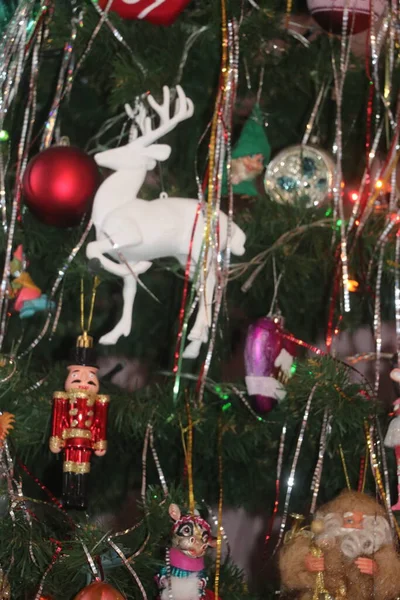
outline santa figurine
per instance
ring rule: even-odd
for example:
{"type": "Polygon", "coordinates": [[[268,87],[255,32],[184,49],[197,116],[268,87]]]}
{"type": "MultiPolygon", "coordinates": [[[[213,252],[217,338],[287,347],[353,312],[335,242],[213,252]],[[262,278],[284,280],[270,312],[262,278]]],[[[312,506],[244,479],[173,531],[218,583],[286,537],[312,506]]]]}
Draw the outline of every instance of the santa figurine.
{"type": "Polygon", "coordinates": [[[395,600],[400,594],[400,561],[385,510],[375,499],[365,494],[345,490],[336,498],[319,509],[311,525],[311,531],[301,529],[288,536],[280,554],[279,566],[283,586],[289,591],[298,593],[302,600],[321,595],[335,599],[342,598],[348,600],[395,600]]]}
{"type": "Polygon", "coordinates": [[[63,451],[63,505],[67,508],[87,508],[87,492],[92,453],[98,456],[104,456],[107,448],[106,433],[109,396],[99,394],[99,383],[97,375],[98,368],[96,362],[92,339],[85,331],[82,336],[78,337],[77,343],[65,383],[65,391],[53,393],[52,431],[49,444],[51,452],[56,453],[63,451]]]}
{"type": "MultiPolygon", "coordinates": [[[[390,423],[387,432],[384,442],[385,446],[392,448],[394,448],[396,457],[398,489],[398,500],[392,507],[392,511],[400,511],[400,398],[399,396],[394,402],[393,406],[394,418],[390,423]]],[[[397,366],[390,372],[390,377],[394,383],[396,394],[400,396],[400,368],[397,366]]],[[[397,365],[397,355],[395,355],[394,360],[397,365]]]]}

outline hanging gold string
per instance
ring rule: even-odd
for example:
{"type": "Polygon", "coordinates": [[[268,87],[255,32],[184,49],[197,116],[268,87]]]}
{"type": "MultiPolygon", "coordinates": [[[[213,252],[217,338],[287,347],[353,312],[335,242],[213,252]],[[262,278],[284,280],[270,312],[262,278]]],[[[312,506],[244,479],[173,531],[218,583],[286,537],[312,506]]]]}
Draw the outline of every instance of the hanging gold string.
{"type": "Polygon", "coordinates": [[[222,47],[220,86],[218,90],[211,127],[209,147],[208,182],[208,190],[207,203],[206,220],[204,233],[205,247],[203,266],[203,270],[204,282],[207,277],[208,256],[210,241],[212,217],[215,209],[214,202],[215,183],[214,176],[216,153],[217,130],[220,117],[220,108],[223,96],[225,91],[228,74],[228,38],[227,17],[226,4],[225,0],[221,0],[221,25],[222,47]]]}
{"type": "Polygon", "coordinates": [[[215,578],[215,584],[214,588],[215,600],[218,600],[221,564],[222,552],[222,519],[223,497],[223,468],[222,445],[223,429],[221,416],[219,419],[218,432],[218,473],[219,489],[218,512],[217,535],[216,557],[215,578]]]}
{"type": "Polygon", "coordinates": [[[193,474],[193,423],[190,408],[190,403],[186,394],[185,402],[188,422],[187,431],[187,436],[186,451],[185,450],[185,445],[184,448],[186,459],[188,482],[189,504],[189,508],[190,514],[194,515],[195,505],[194,493],[193,474]]]}
{"type": "Polygon", "coordinates": [[[289,29],[290,19],[291,14],[293,5],[293,0],[287,0],[286,5],[285,29],[289,29]]]}
{"type": "Polygon", "coordinates": [[[100,283],[100,280],[98,276],[95,276],[93,284],[89,314],[87,323],[87,327],[85,327],[85,302],[84,285],[84,281],[81,277],[80,296],[80,312],[81,328],[83,333],[88,333],[90,330],[92,322],[97,289],[100,283]]]}
{"type": "Polygon", "coordinates": [[[90,307],[88,320],[87,329],[88,333],[90,331],[93,317],[94,307],[96,296],[97,289],[100,283],[100,280],[98,276],[95,276],[92,291],[91,303],[90,307]]]}
{"type": "Polygon", "coordinates": [[[83,333],[85,331],[84,322],[84,283],[83,278],[81,278],[80,293],[80,311],[81,329],[83,333]]]}
{"type": "Polygon", "coordinates": [[[339,444],[339,451],[343,468],[346,483],[348,490],[352,490],[351,486],[347,467],[343,450],[341,444],[339,444]]]}
{"type": "Polygon", "coordinates": [[[365,465],[363,475],[363,479],[362,483],[361,492],[364,493],[366,482],[366,478],[368,467],[369,456],[369,452],[368,445],[366,446],[365,457],[365,465]]]}

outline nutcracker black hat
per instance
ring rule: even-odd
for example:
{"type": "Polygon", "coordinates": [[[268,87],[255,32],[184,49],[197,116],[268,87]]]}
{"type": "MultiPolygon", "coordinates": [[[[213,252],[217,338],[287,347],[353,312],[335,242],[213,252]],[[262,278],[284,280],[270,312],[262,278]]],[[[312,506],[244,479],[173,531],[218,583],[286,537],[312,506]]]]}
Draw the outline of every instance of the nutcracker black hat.
{"type": "Polygon", "coordinates": [[[93,347],[93,339],[88,333],[84,331],[82,335],[77,338],[76,346],[71,353],[70,359],[70,363],[74,365],[86,366],[96,368],[98,368],[97,359],[96,353],[93,347]]]}

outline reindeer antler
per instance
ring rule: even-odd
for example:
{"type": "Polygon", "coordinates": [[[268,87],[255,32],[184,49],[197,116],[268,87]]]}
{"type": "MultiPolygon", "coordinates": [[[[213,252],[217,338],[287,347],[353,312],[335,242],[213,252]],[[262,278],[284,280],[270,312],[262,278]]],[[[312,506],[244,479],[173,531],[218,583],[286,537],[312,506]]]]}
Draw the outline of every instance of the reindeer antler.
{"type": "MultiPolygon", "coordinates": [[[[177,99],[173,116],[170,116],[170,92],[167,87],[163,87],[163,104],[158,104],[150,94],[147,98],[148,104],[159,115],[160,123],[156,128],[152,129],[151,119],[147,116],[147,112],[140,102],[133,107],[125,105],[127,116],[134,120],[134,124],[131,129],[129,143],[97,153],[95,159],[98,165],[112,169],[116,171],[134,168],[134,161],[143,170],[144,166],[148,170],[154,168],[156,160],[165,160],[169,157],[171,149],[167,144],[152,144],[157,140],[173,129],[180,122],[192,116],[194,109],[192,101],[186,97],[181,87],[176,86],[177,99]],[[142,135],[137,131],[140,127],[142,135]]],[[[139,186],[138,179],[135,183],[137,192],[144,180],[145,172],[140,175],[142,179],[139,186]]]]}
{"type": "Polygon", "coordinates": [[[129,136],[129,143],[135,140],[142,135],[146,135],[151,129],[151,123],[147,123],[148,119],[147,118],[148,113],[146,108],[142,100],[140,100],[134,109],[129,104],[125,104],[125,110],[128,116],[132,121],[129,136]]]}
{"type": "Polygon", "coordinates": [[[141,143],[146,146],[151,144],[166,134],[174,129],[177,124],[191,117],[194,111],[194,106],[192,100],[187,97],[179,84],[176,88],[177,96],[174,113],[172,117],[170,115],[170,89],[166,86],[163,87],[163,101],[161,105],[157,103],[153,96],[149,95],[147,99],[150,106],[158,115],[160,119],[160,124],[156,129],[152,130],[150,117],[146,117],[145,126],[146,133],[140,139],[141,143]]]}
{"type": "MultiPolygon", "coordinates": [[[[167,86],[163,86],[163,100],[162,104],[158,104],[152,95],[149,95],[147,99],[150,106],[159,116],[160,120],[160,125],[164,125],[170,121],[170,109],[171,97],[170,90],[167,86]]],[[[176,103],[175,114],[177,105],[176,103]]]]}

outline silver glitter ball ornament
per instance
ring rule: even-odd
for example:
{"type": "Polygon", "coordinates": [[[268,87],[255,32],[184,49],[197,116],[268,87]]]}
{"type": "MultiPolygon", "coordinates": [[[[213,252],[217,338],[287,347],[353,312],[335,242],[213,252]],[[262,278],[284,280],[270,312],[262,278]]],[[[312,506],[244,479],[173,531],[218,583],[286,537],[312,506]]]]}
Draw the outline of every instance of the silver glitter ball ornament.
{"type": "Polygon", "coordinates": [[[268,164],[264,178],[265,191],[275,201],[279,203],[302,204],[306,207],[318,207],[331,197],[335,166],[331,157],[325,152],[316,147],[296,145],[287,148],[282,151],[268,164]]]}

